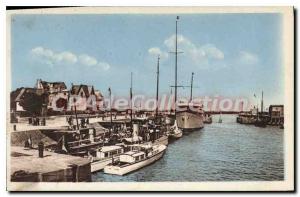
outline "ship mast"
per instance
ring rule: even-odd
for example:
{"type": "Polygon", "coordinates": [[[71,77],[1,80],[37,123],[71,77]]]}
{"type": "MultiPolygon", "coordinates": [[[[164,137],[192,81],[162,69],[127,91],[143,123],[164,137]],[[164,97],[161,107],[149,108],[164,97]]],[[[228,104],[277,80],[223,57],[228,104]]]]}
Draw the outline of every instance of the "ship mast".
{"type": "Polygon", "coordinates": [[[132,126],[132,122],[133,116],[132,118],[133,114],[132,99],[132,72],[131,72],[130,87],[130,116],[131,124],[132,126]]]}
{"type": "Polygon", "coordinates": [[[177,44],[178,44],[177,38],[178,30],[178,26],[179,16],[177,16],[176,21],[176,27],[175,42],[175,52],[171,52],[169,53],[174,53],[175,55],[175,80],[174,84],[175,82],[174,86],[175,90],[174,94],[175,110],[174,109],[175,113],[175,117],[176,116],[177,100],[177,86],[178,88],[177,81],[177,64],[178,54],[180,53],[184,53],[182,52],[178,52],[178,48],[177,44]]]}
{"type": "Polygon", "coordinates": [[[109,94],[110,106],[110,126],[111,130],[113,126],[112,124],[113,120],[112,122],[112,105],[111,101],[112,103],[111,96],[111,89],[109,86],[108,92],[109,90],[109,94]]]}
{"type": "Polygon", "coordinates": [[[193,93],[192,94],[193,86],[193,80],[194,72],[192,72],[191,82],[190,93],[190,103],[192,101],[193,93]]]}
{"type": "Polygon", "coordinates": [[[156,92],[156,118],[158,115],[158,107],[159,93],[159,63],[160,57],[158,54],[157,67],[157,77],[156,92]]]}
{"type": "Polygon", "coordinates": [[[263,114],[263,92],[262,90],[262,94],[261,107],[261,111],[263,114]]]}

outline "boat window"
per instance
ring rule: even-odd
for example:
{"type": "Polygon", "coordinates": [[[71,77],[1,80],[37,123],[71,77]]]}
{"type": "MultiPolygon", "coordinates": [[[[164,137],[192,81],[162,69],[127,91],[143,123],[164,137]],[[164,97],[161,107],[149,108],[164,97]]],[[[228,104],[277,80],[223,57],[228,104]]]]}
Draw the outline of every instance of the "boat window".
{"type": "Polygon", "coordinates": [[[108,157],[108,153],[105,153],[105,157],[108,157]]]}

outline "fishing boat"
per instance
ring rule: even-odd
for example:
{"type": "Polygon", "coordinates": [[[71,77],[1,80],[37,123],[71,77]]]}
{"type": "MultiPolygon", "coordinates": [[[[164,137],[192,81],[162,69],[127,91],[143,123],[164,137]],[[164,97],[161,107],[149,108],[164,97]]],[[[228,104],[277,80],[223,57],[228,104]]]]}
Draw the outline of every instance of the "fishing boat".
{"type": "Polygon", "coordinates": [[[90,153],[92,157],[91,158],[91,172],[95,172],[98,171],[103,170],[106,165],[110,164],[115,161],[119,159],[120,154],[124,153],[124,148],[121,146],[114,145],[112,146],[104,146],[101,148],[90,153]]]}
{"type": "Polygon", "coordinates": [[[167,147],[168,146],[162,145],[154,145],[150,143],[146,144],[136,145],[134,150],[129,151],[122,154],[120,156],[118,161],[108,165],[104,167],[104,173],[110,174],[121,175],[121,176],[137,170],[144,167],[149,165],[160,159],[163,155],[167,147]]]}

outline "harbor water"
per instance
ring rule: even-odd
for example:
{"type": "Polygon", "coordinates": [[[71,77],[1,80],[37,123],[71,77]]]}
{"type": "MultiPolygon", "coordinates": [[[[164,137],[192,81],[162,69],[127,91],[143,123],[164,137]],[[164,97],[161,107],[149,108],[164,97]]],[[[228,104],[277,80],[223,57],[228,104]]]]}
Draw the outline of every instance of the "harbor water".
{"type": "Polygon", "coordinates": [[[250,125],[243,125],[236,123],[236,115],[222,115],[223,123],[218,123],[219,115],[213,116],[213,124],[206,124],[203,129],[186,134],[180,139],[170,143],[166,152],[162,159],[148,166],[124,176],[109,175],[102,172],[97,172],[92,175],[92,181],[118,182],[123,181],[129,182],[132,181],[191,181],[265,181],[284,180],[284,174],[283,136],[284,130],[277,127],[271,127],[261,128],[250,125]]]}

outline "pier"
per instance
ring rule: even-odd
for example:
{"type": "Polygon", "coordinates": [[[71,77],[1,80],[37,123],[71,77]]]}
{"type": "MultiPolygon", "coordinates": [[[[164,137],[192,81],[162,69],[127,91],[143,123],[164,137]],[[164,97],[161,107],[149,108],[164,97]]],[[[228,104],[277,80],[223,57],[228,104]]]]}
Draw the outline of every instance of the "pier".
{"type": "Polygon", "coordinates": [[[43,153],[43,157],[39,157],[39,152],[35,149],[22,148],[24,147],[11,146],[11,155],[10,159],[11,167],[10,175],[11,177],[11,181],[18,182],[76,182],[91,181],[91,169],[90,160],[86,158],[72,156],[65,154],[58,154],[53,152],[45,151],[43,153]]]}

